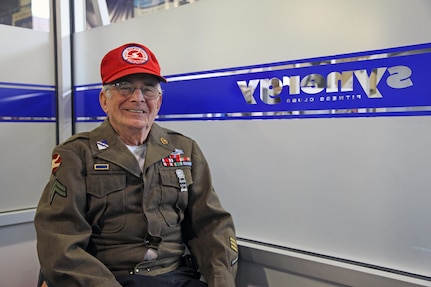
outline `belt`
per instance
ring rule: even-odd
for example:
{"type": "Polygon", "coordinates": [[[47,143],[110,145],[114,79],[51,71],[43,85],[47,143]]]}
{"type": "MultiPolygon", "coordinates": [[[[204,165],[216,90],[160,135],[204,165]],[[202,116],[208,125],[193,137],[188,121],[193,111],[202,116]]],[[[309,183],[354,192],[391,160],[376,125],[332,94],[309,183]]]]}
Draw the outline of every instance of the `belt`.
{"type": "Polygon", "coordinates": [[[176,269],[182,265],[182,260],[179,258],[168,258],[160,260],[144,261],[137,264],[133,269],[125,270],[116,270],[112,271],[112,272],[116,278],[121,276],[137,274],[138,275],[148,275],[153,276],[166,273],[172,271],[176,269]]]}

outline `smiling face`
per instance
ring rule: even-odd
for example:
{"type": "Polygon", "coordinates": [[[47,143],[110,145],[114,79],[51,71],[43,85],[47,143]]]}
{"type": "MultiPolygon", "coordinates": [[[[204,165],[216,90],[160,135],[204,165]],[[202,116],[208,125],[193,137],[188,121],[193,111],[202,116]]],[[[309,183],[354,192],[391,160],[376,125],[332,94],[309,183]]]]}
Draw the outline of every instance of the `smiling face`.
{"type": "Polygon", "coordinates": [[[152,99],[145,99],[142,89],[149,87],[157,92],[161,91],[159,81],[156,77],[145,74],[134,74],[114,81],[113,85],[109,84],[105,85],[100,94],[99,98],[100,104],[102,108],[108,116],[109,120],[115,131],[119,134],[122,139],[129,138],[135,138],[144,135],[145,139],[160,109],[162,101],[162,96],[152,99]],[[119,86],[115,83],[128,82],[132,84],[135,88],[129,95],[119,88],[119,86]]]}

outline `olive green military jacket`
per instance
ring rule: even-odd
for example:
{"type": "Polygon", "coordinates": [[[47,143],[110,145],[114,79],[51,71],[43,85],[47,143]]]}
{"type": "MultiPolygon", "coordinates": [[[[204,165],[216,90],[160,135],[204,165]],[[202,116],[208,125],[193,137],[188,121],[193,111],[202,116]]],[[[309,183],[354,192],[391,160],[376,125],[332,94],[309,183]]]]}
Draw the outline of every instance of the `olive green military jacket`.
{"type": "Polygon", "coordinates": [[[185,250],[184,241],[196,258],[199,269],[209,286],[228,287],[234,285],[238,257],[233,220],[230,214],[224,210],[212,185],[209,167],[200,149],[195,141],[176,132],[153,125],[147,140],[145,163],[142,171],[135,157],[122,142],[107,120],[93,131],[77,134],[53,149],[52,173],[39,202],[35,218],[37,237],[37,247],[42,273],[55,286],[116,287],[120,286],[114,277],[127,274],[155,275],[171,271],[179,266],[179,261],[185,250]],[[157,259],[143,260],[149,248],[157,251],[157,259]]]}

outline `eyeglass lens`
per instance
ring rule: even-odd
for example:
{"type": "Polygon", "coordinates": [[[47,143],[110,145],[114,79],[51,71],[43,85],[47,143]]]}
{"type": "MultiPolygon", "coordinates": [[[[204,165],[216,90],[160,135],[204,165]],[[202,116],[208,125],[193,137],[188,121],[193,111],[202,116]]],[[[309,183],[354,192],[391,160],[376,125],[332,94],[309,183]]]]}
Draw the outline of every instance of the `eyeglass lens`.
{"type": "MultiPolygon", "coordinates": [[[[122,95],[125,96],[129,96],[133,94],[137,88],[132,83],[128,82],[118,82],[120,83],[115,83],[111,85],[122,95]]],[[[158,98],[159,94],[160,94],[158,90],[154,87],[146,86],[140,88],[141,91],[145,99],[154,99],[158,98]]]]}

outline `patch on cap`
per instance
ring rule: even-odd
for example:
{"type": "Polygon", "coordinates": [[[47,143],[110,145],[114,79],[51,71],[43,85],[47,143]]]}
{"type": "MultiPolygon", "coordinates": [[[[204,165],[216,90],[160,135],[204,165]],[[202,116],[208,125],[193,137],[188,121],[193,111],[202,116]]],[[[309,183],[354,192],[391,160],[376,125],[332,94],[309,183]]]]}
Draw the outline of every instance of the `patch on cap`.
{"type": "Polygon", "coordinates": [[[133,64],[137,64],[137,65],[146,63],[149,59],[148,55],[143,48],[136,46],[129,46],[124,49],[122,53],[122,58],[127,62],[133,64]]]}

